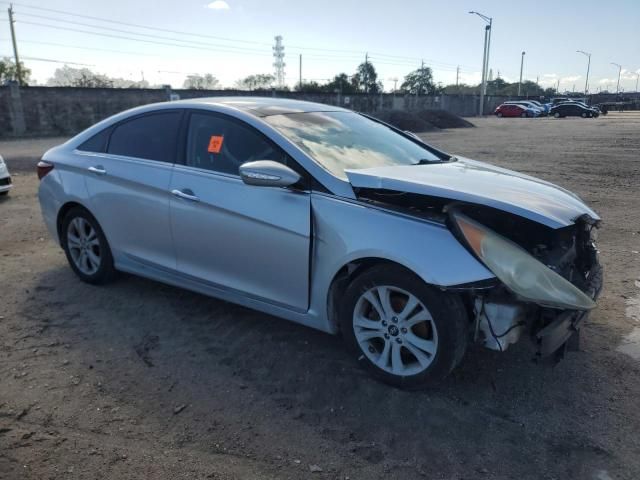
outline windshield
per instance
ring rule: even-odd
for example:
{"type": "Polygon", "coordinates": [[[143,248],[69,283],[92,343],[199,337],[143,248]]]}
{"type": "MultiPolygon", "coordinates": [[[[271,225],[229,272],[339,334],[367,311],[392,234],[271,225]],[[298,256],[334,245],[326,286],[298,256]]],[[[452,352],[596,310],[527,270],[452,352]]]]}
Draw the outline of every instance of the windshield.
{"type": "Polygon", "coordinates": [[[310,112],[267,116],[263,119],[307,153],[317,162],[336,176],[346,178],[344,169],[361,169],[381,166],[404,165],[413,165],[426,162],[436,162],[442,160],[427,149],[395,132],[391,129],[354,112],[310,112]]]}

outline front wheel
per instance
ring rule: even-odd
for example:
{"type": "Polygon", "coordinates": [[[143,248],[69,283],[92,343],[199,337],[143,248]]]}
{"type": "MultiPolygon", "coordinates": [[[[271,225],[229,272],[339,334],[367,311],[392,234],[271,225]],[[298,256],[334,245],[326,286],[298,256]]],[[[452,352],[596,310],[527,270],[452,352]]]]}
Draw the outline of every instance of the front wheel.
{"type": "Polygon", "coordinates": [[[553,116],[555,117],[553,118],[557,118],[556,119],[561,117],[560,113],[559,112],[555,112],[553,116]]]}
{"type": "Polygon", "coordinates": [[[526,112],[524,112],[520,115],[522,119],[523,118],[527,118],[527,116],[528,116],[526,112]]]}
{"type": "Polygon", "coordinates": [[[112,254],[105,236],[96,219],[86,210],[80,207],[75,207],[70,210],[63,219],[61,231],[61,242],[70,266],[82,281],[93,284],[101,284],[106,283],[115,277],[116,271],[114,267],[112,254]]]}
{"type": "Polygon", "coordinates": [[[585,112],[584,112],[581,114],[582,118],[587,118],[588,114],[585,112]]]}
{"type": "Polygon", "coordinates": [[[504,115],[500,112],[499,111],[496,115],[498,118],[502,118],[503,116],[504,115]]]}
{"type": "Polygon", "coordinates": [[[413,389],[425,386],[429,381],[444,378],[461,361],[467,346],[468,318],[463,303],[458,295],[438,291],[424,283],[419,277],[399,266],[384,264],[367,270],[352,281],[345,293],[340,310],[340,325],[347,346],[354,352],[358,361],[377,378],[396,387],[413,389]]]}

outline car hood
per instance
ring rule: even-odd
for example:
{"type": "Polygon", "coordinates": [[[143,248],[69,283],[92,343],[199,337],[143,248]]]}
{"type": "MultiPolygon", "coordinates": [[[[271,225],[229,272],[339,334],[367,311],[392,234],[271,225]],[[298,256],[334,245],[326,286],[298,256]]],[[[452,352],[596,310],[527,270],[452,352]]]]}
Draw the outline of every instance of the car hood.
{"type": "Polygon", "coordinates": [[[600,220],[599,216],[592,210],[576,195],[562,188],[540,179],[477,161],[458,157],[456,161],[418,165],[377,167],[365,169],[350,169],[345,172],[351,185],[356,188],[380,189],[398,191],[425,195],[488,206],[518,215],[553,228],[560,228],[573,224],[577,218],[586,215],[595,221],[600,220]]]}

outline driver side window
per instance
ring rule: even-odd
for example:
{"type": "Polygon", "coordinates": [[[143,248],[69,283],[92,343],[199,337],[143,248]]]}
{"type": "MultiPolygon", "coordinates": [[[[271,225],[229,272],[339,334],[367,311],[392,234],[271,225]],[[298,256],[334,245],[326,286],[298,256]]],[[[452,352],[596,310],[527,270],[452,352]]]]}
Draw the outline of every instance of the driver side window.
{"type": "Polygon", "coordinates": [[[234,175],[239,175],[239,166],[246,162],[258,160],[273,160],[287,165],[287,156],[285,152],[270,142],[261,134],[249,126],[222,116],[203,113],[192,113],[190,117],[187,138],[186,166],[194,167],[234,175]]]}

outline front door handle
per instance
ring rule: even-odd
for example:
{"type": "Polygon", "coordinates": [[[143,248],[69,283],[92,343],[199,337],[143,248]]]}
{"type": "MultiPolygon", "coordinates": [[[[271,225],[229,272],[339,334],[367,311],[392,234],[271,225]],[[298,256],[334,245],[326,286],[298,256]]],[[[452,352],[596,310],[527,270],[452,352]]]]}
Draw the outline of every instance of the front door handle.
{"type": "Polygon", "coordinates": [[[98,175],[102,175],[106,174],[106,171],[103,166],[99,165],[97,166],[92,166],[88,168],[88,172],[89,171],[98,175]]]}
{"type": "Polygon", "coordinates": [[[190,189],[186,189],[180,190],[175,189],[170,192],[175,196],[184,199],[192,201],[197,202],[200,200],[190,189]]]}

